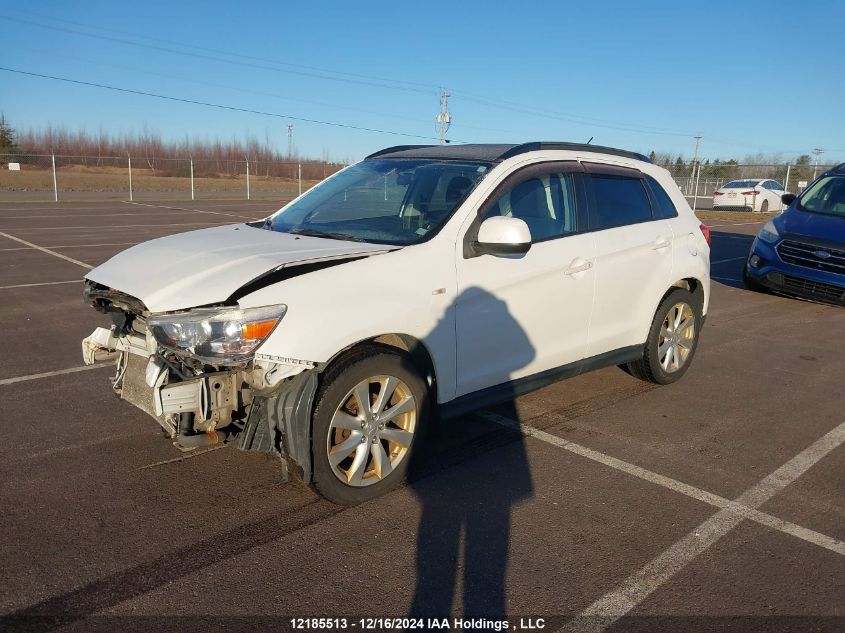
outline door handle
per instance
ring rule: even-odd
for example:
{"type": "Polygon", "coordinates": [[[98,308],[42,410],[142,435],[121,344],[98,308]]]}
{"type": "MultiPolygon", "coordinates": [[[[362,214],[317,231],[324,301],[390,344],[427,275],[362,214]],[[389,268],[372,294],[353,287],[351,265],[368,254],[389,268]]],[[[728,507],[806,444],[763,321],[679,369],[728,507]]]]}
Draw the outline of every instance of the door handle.
{"type": "Polygon", "coordinates": [[[583,272],[592,268],[592,262],[586,261],[580,258],[577,258],[570,263],[570,267],[565,270],[564,274],[569,276],[574,275],[578,273],[583,272]]]}
{"type": "Polygon", "coordinates": [[[658,237],[653,243],[651,249],[657,251],[667,248],[671,246],[671,242],[667,239],[663,237],[658,237]]]}

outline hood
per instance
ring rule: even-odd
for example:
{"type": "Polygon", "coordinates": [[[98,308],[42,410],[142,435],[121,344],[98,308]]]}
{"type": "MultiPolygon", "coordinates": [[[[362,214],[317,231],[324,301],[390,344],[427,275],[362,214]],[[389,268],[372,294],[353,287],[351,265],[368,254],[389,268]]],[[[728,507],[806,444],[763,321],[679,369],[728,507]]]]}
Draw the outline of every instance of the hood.
{"type": "Polygon", "coordinates": [[[151,312],[163,312],[190,308],[224,301],[249,282],[273,270],[302,263],[373,254],[393,250],[399,247],[336,240],[283,233],[237,224],[210,228],[167,236],[136,245],[116,255],[87,274],[87,279],[140,299],[151,312]]]}
{"type": "Polygon", "coordinates": [[[812,242],[827,243],[841,247],[845,240],[845,217],[801,211],[795,208],[791,208],[780,216],[777,225],[782,236],[803,237],[812,242]]]}

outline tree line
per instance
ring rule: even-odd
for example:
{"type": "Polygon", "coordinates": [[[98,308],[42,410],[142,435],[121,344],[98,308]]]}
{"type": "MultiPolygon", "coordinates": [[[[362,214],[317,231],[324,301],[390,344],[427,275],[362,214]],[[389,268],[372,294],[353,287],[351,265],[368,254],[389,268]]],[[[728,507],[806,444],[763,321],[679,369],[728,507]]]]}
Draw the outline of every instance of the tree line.
{"type": "MultiPolygon", "coordinates": [[[[792,160],[786,160],[779,154],[770,155],[759,153],[754,155],[748,155],[740,161],[733,159],[712,159],[700,160],[700,179],[724,181],[747,178],[765,178],[783,182],[789,165],[789,180],[810,180],[814,171],[811,155],[803,154],[792,160]]],[[[669,170],[676,179],[687,178],[695,175],[696,168],[692,160],[685,160],[683,156],[652,151],[649,155],[651,161],[669,170]]],[[[818,164],[817,174],[825,170],[826,165],[818,164]]]]}
{"type": "MultiPolygon", "coordinates": [[[[294,151],[290,154],[279,152],[268,140],[260,141],[255,138],[211,141],[198,139],[164,140],[159,133],[144,129],[141,133],[114,135],[102,131],[95,133],[86,130],[70,131],[65,128],[48,125],[36,130],[16,131],[0,114],[0,154],[21,154],[56,155],[58,165],[80,165],[90,167],[126,167],[127,156],[131,156],[133,169],[147,169],[159,176],[189,176],[192,159],[195,176],[237,177],[244,174],[249,160],[251,175],[290,178],[297,178],[300,164],[304,180],[319,180],[343,167],[345,163],[329,160],[326,155],[321,159],[304,158],[294,151]]],[[[22,156],[20,162],[27,162],[22,156]]]]}

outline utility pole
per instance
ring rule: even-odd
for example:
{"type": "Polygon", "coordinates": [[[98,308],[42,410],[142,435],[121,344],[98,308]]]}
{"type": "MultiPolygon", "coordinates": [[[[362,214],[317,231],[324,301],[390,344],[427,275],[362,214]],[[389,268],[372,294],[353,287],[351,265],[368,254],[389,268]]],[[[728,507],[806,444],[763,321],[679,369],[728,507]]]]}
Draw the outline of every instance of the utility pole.
{"type": "Polygon", "coordinates": [[[692,187],[693,176],[695,175],[696,168],[698,164],[699,145],[702,138],[702,134],[701,136],[700,133],[694,137],[696,141],[693,160],[692,163],[692,171],[689,178],[688,183],[688,193],[692,187]]]}
{"type": "Polygon", "coordinates": [[[813,152],[812,152],[815,156],[814,168],[813,175],[813,181],[816,178],[820,155],[824,153],[824,149],[820,148],[814,148],[813,152]]]}
{"type": "Polygon", "coordinates": [[[287,124],[287,131],[288,149],[287,154],[289,159],[292,155],[293,145],[293,124],[287,124]]]}
{"type": "Polygon", "coordinates": [[[438,127],[439,143],[441,145],[447,142],[445,138],[445,135],[451,124],[451,116],[448,110],[448,98],[450,95],[446,89],[441,89],[441,110],[436,119],[438,127]]]}

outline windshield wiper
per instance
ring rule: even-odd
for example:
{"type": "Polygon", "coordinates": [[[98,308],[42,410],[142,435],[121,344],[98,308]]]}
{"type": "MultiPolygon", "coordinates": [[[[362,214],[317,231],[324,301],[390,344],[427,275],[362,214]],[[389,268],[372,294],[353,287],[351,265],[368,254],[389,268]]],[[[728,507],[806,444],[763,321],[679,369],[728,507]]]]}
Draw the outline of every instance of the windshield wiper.
{"type": "Polygon", "coordinates": [[[367,240],[348,233],[330,232],[325,232],[313,229],[301,228],[294,227],[289,232],[293,234],[339,240],[343,241],[364,242],[367,240]]]}

